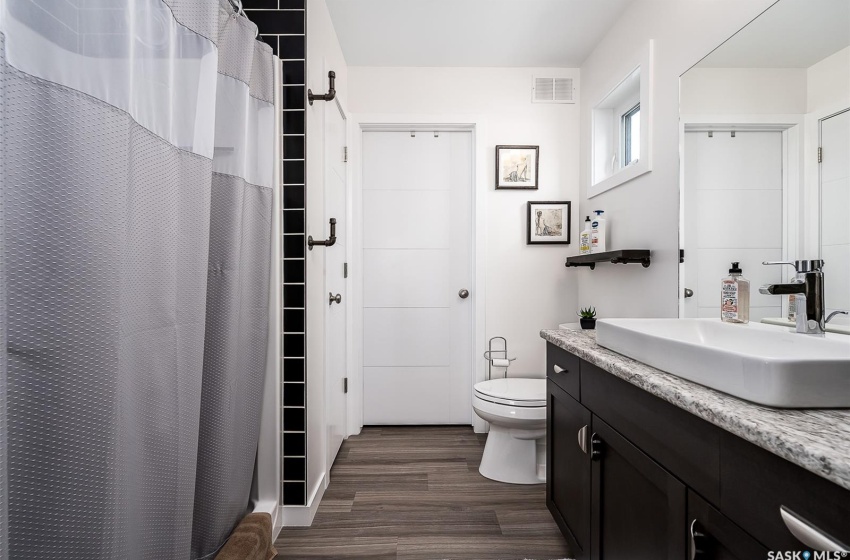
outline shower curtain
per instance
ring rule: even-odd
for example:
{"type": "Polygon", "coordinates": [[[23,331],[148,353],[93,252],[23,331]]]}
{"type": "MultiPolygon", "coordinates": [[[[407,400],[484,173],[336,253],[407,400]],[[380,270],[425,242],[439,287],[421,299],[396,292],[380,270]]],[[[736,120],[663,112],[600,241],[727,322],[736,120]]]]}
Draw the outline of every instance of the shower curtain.
{"type": "Polygon", "coordinates": [[[0,559],[182,559],[212,557],[248,509],[257,444],[267,339],[274,153],[273,60],[270,47],[255,40],[256,27],[223,0],[135,0],[85,1],[0,0],[0,373],[0,559]]]}

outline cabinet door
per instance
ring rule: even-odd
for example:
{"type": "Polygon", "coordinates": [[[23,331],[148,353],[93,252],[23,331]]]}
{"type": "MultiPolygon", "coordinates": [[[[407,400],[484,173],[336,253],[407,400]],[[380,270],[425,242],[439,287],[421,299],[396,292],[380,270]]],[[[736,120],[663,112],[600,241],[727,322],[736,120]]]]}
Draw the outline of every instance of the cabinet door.
{"type": "Polygon", "coordinates": [[[746,560],[767,558],[768,550],[748,534],[695,493],[688,490],[688,547],[690,553],[688,557],[694,560],[746,560]]]}
{"type": "Polygon", "coordinates": [[[686,487],[670,474],[604,422],[594,415],[592,441],[591,551],[593,560],[682,560],[686,553],[686,487]]]}
{"type": "Polygon", "coordinates": [[[548,380],[547,432],[547,506],[570,544],[574,557],[578,560],[589,558],[590,524],[590,479],[589,434],[591,419],[591,413],[555,383],[548,380]],[[585,436],[584,443],[580,439],[580,433],[585,436]]]}

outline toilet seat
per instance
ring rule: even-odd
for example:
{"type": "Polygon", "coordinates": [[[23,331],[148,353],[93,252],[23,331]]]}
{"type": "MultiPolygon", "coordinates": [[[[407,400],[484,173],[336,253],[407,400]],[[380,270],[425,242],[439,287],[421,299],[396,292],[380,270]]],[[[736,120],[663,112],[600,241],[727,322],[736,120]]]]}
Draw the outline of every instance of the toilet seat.
{"type": "Polygon", "coordinates": [[[480,382],[474,385],[474,392],[476,397],[482,400],[501,405],[530,408],[531,407],[546,407],[546,380],[542,378],[503,378],[480,382]]]}

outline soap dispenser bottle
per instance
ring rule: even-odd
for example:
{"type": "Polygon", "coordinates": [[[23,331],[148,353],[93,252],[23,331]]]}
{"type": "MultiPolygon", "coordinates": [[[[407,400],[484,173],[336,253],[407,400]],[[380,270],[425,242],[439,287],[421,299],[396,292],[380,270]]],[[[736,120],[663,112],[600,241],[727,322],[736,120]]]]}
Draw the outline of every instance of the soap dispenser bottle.
{"type": "Polygon", "coordinates": [[[749,322],[750,292],[750,282],[743,277],[739,262],[731,262],[732,266],[729,270],[729,276],[722,280],[721,289],[721,318],[724,322],[745,324],[749,322]]]}
{"type": "Polygon", "coordinates": [[[580,234],[580,255],[591,254],[591,221],[589,216],[586,216],[586,219],[584,223],[584,228],[580,234]]]}

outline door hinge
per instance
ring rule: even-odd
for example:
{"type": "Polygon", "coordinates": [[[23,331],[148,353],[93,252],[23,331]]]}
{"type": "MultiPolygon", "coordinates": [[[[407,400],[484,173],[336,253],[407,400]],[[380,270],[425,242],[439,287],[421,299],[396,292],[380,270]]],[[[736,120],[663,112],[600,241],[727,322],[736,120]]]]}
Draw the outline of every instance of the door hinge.
{"type": "Polygon", "coordinates": [[[348,161],[348,149],[346,145],[343,149],[343,162],[347,163],[348,161]]]}
{"type": "Polygon", "coordinates": [[[343,378],[343,387],[344,393],[348,394],[348,378],[346,377],[347,378],[343,378]]]}
{"type": "Polygon", "coordinates": [[[818,147],[817,156],[817,161],[818,163],[822,163],[823,157],[823,152],[822,147],[818,147]]]}
{"type": "Polygon", "coordinates": [[[343,276],[344,278],[348,278],[348,263],[346,262],[343,267],[343,276]]]}

